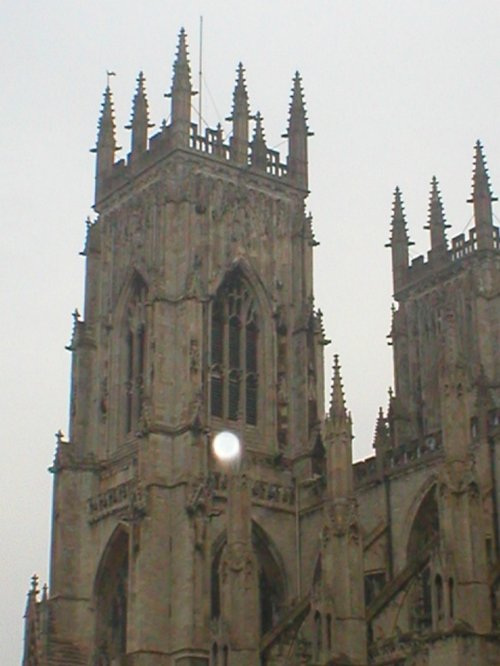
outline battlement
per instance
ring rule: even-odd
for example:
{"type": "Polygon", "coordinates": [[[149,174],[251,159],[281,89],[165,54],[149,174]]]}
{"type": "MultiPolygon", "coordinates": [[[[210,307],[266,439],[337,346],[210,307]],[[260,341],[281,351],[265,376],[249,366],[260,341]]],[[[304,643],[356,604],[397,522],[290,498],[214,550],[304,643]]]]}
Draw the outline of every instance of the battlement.
{"type": "Polygon", "coordinates": [[[282,160],[279,152],[268,147],[265,139],[262,115],[258,112],[251,116],[243,68],[240,62],[233,97],[232,115],[226,119],[233,124],[225,140],[223,126],[201,128],[191,120],[191,99],[196,93],[192,90],[185,32],[181,30],[171,90],[167,97],[171,98],[170,124],[163,123],[160,132],[148,138],[148,129],[153,126],[149,121],[149,112],[143,73],[139,74],[136,93],[133,100],[132,119],[127,128],[131,130],[131,149],[126,159],[115,161],[115,154],[118,149],[115,138],[115,123],[112,96],[109,84],[105,90],[99,125],[96,148],[96,205],[139,174],[174,152],[179,150],[218,160],[228,165],[242,169],[249,169],[258,174],[276,179],[298,189],[307,195],[307,139],[311,135],[308,128],[300,74],[296,73],[293,82],[287,131],[283,136],[288,139],[288,156],[282,160]],[[252,136],[250,138],[250,122],[254,123],[252,136]]]}
{"type": "Polygon", "coordinates": [[[426,261],[423,255],[418,256],[409,263],[409,246],[412,245],[408,235],[401,193],[397,187],[395,193],[391,229],[391,237],[388,245],[392,251],[393,279],[395,299],[399,300],[409,288],[437,273],[441,273],[478,253],[485,251],[500,252],[500,235],[499,228],[493,224],[493,216],[492,203],[498,200],[491,191],[482,145],[477,141],[475,148],[474,169],[472,187],[472,194],[467,203],[473,203],[474,226],[469,230],[467,237],[463,232],[452,239],[450,248],[446,235],[446,229],[450,226],[446,223],[443,206],[436,178],[432,178],[428,220],[425,228],[430,230],[431,246],[426,261]]]}
{"type": "MultiPolygon", "coordinates": [[[[431,252],[429,252],[427,259],[422,255],[413,258],[407,269],[406,279],[404,287],[411,286],[434,275],[436,270],[440,271],[444,268],[455,266],[465,259],[469,258],[478,252],[477,232],[475,226],[469,230],[467,237],[463,232],[451,239],[451,248],[447,251],[446,258],[437,264],[433,261],[431,252]]],[[[490,249],[492,251],[500,252],[500,228],[493,225],[492,232],[492,243],[490,249]]]]}

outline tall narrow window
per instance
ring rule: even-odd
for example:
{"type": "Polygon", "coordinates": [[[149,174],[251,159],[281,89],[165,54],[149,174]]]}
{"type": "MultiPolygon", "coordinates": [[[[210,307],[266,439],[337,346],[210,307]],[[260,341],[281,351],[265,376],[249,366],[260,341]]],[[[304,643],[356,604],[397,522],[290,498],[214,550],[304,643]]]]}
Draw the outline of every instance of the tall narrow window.
{"type": "Polygon", "coordinates": [[[125,417],[124,421],[126,434],[134,432],[137,427],[141,417],[143,409],[146,353],[147,340],[145,307],[146,303],[146,284],[137,276],[133,284],[127,308],[125,339],[125,379],[124,383],[125,405],[125,417]]]}
{"type": "Polygon", "coordinates": [[[211,329],[210,388],[210,403],[212,416],[253,425],[257,425],[258,383],[258,325],[254,302],[240,272],[235,270],[225,282],[217,295],[212,307],[211,329]]]}

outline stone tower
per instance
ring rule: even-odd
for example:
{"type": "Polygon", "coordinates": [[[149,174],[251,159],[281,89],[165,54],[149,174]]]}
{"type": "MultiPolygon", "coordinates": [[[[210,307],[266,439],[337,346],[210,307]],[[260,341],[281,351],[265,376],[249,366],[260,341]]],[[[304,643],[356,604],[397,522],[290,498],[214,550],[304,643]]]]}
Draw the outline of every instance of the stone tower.
{"type": "Polygon", "coordinates": [[[498,229],[493,222],[492,195],[480,142],[475,147],[472,197],[474,225],[467,238],[462,234],[447,243],[444,209],[436,178],[432,178],[428,222],[432,244],[426,262],[422,256],[409,261],[409,240],[400,189],[395,190],[390,241],[395,303],[390,339],[394,354],[395,393],[391,392],[387,416],[381,409],[374,438],[376,457],[354,466],[356,483],[365,535],[365,583],[371,663],[481,665],[499,663],[497,602],[499,542],[498,417],[500,410],[500,354],[498,344],[500,325],[500,247],[498,229]]]}
{"type": "Polygon", "coordinates": [[[242,64],[238,68],[231,115],[232,136],[226,143],[221,126],[203,131],[191,119],[192,88],[186,34],[181,30],[173,71],[170,123],[148,138],[149,119],[144,76],[140,73],[132,108],[130,154],[117,162],[113,100],[109,86],[105,89],[96,147],[95,221],[87,225],[85,312],[74,317],[70,428],[67,442],[60,436],[54,466],[54,502],[50,581],[50,632],[40,649],[47,664],[70,663],[146,665],[261,664],[261,638],[273,631],[300,596],[301,567],[310,563],[300,560],[300,527],[296,510],[297,482],[311,475],[323,414],[323,333],[319,314],[313,307],[311,217],[306,213],[308,129],[299,73],[294,76],[289,114],[287,161],[266,145],[262,115],[251,115],[242,64]],[[215,461],[210,444],[214,434],[226,428],[238,434],[244,446],[241,468],[235,476],[215,461]]]}

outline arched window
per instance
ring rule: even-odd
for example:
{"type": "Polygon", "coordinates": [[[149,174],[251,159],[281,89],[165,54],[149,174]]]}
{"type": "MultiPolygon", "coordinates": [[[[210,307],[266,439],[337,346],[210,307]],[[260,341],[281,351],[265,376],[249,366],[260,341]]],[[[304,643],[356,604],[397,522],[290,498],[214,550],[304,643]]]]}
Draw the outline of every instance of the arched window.
{"type": "Polygon", "coordinates": [[[212,416],[233,421],[240,421],[249,425],[256,425],[258,416],[257,410],[258,398],[258,324],[255,304],[240,271],[235,271],[226,280],[217,294],[212,307],[210,357],[210,403],[212,416]]]}
{"type": "Polygon", "coordinates": [[[126,313],[126,320],[125,343],[126,347],[125,356],[125,380],[124,384],[125,406],[125,434],[132,433],[137,429],[142,413],[144,393],[146,350],[146,309],[147,287],[140,277],[136,276],[133,282],[126,313]]]}
{"type": "MultiPolygon", "coordinates": [[[[265,634],[272,630],[279,622],[282,616],[285,605],[285,580],[281,566],[278,562],[267,537],[261,528],[254,524],[252,531],[252,543],[258,566],[259,606],[261,635],[265,634]]],[[[225,542],[221,542],[212,560],[211,571],[211,618],[215,620],[223,614],[224,610],[221,606],[221,588],[222,582],[220,572],[223,551],[226,546],[225,542]]]]}
{"type": "Polygon", "coordinates": [[[96,581],[96,654],[112,661],[126,654],[128,590],[128,567],[129,563],[128,552],[129,539],[126,531],[120,531],[114,537],[100,566],[96,581]]]}
{"type": "MultiPolygon", "coordinates": [[[[408,542],[407,552],[408,562],[415,562],[428,552],[427,562],[420,572],[416,579],[411,602],[411,620],[413,628],[419,631],[428,631],[432,625],[432,579],[429,561],[431,549],[436,548],[439,538],[439,516],[436,493],[436,486],[432,486],[422,501],[413,522],[408,542]]],[[[442,607],[442,582],[440,576],[438,580],[434,579],[435,586],[441,586],[440,591],[436,590],[441,600],[440,602],[442,607]]]]}

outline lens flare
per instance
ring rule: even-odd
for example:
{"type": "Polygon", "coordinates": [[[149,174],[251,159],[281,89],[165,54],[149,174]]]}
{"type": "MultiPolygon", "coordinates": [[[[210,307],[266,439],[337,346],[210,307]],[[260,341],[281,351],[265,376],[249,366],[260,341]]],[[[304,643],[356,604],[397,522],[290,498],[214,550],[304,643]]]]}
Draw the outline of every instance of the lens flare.
{"type": "Polygon", "coordinates": [[[215,436],[212,443],[213,452],[218,459],[223,462],[230,462],[236,460],[241,455],[241,446],[239,438],[235,433],[228,431],[221,431],[215,436]]]}

